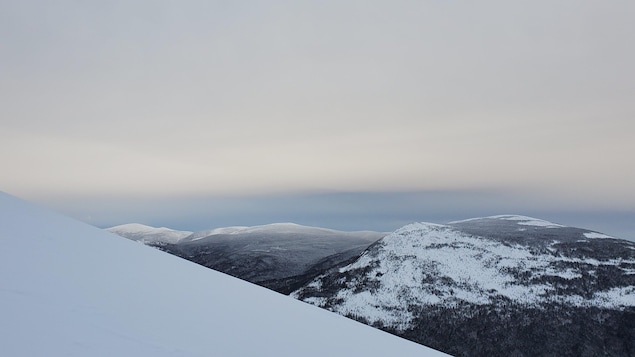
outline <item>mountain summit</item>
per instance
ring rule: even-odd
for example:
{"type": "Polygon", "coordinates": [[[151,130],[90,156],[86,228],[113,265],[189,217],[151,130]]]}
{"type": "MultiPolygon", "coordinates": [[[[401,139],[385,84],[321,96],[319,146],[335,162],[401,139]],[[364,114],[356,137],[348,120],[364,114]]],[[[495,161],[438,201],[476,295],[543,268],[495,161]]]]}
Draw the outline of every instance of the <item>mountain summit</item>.
{"type": "Polygon", "coordinates": [[[447,224],[418,223],[405,226],[373,244],[351,264],[327,271],[305,286],[292,293],[294,297],[455,355],[635,355],[635,243],[587,230],[565,226],[525,216],[502,215],[454,222],[447,224]]]}

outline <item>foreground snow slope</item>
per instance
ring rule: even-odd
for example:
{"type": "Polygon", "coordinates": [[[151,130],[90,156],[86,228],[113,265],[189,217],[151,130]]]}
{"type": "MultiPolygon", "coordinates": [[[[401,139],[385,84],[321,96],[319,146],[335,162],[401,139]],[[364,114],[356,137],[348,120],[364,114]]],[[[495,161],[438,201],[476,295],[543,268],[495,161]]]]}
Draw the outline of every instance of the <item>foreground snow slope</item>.
{"type": "Polygon", "coordinates": [[[295,356],[357,355],[370,356],[435,356],[441,353],[363,325],[334,314],[131,241],[40,208],[6,194],[0,193],[0,351],[3,356],[295,356]]]}

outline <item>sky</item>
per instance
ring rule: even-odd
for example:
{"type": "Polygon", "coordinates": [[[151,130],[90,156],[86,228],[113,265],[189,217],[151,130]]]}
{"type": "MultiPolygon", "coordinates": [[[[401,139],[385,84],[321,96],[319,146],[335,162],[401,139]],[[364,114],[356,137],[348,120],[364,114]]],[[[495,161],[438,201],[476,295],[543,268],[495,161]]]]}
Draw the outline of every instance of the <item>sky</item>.
{"type": "Polygon", "coordinates": [[[409,221],[440,221],[503,213],[529,214],[635,240],[635,139],[635,45],[635,3],[628,1],[318,1],[0,1],[0,190],[38,202],[100,227],[135,222],[193,230],[228,225],[247,225],[287,221],[337,228],[392,230],[409,221]]]}

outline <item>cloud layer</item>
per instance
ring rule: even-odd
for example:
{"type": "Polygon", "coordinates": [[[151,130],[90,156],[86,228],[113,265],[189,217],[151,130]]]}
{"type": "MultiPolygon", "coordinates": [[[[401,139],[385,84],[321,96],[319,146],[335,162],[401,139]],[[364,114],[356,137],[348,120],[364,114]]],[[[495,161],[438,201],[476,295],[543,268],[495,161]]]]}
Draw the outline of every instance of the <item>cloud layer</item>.
{"type": "Polygon", "coordinates": [[[570,203],[625,208],[635,206],[635,165],[630,165],[629,154],[634,151],[635,50],[629,44],[635,42],[634,4],[625,0],[609,4],[594,1],[530,2],[485,1],[478,4],[424,1],[372,2],[157,2],[151,1],[94,3],[36,2],[0,3],[1,76],[0,143],[1,189],[31,198],[49,195],[237,195],[315,191],[387,191],[515,189],[570,203]]]}

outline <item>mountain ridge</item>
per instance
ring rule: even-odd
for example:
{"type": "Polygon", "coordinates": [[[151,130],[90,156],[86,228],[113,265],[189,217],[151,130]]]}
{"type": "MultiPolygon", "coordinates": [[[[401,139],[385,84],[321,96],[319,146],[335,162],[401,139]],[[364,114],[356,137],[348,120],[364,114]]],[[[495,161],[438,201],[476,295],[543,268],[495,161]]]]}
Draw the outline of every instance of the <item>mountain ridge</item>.
{"type": "MultiPolygon", "coordinates": [[[[311,265],[305,264],[302,271],[267,279],[261,278],[285,265],[276,265],[272,249],[251,249],[246,259],[236,255],[236,248],[264,244],[284,250],[285,244],[297,243],[298,236],[274,230],[265,239],[257,234],[242,234],[236,230],[188,241],[206,255],[205,262],[217,261],[223,264],[203,264],[282,293],[422,344],[459,356],[609,355],[626,356],[635,354],[635,243],[583,228],[572,227],[528,216],[504,214],[453,221],[445,224],[419,222],[408,225],[362,246],[330,255],[325,254],[311,265]],[[213,252],[218,247],[206,244],[224,242],[229,249],[213,252]],[[243,272],[232,270],[236,266],[244,268],[243,272]]],[[[197,257],[178,251],[178,245],[160,244],[158,248],[194,261],[197,257]]],[[[310,234],[302,239],[316,239],[310,234]]]]}
{"type": "Polygon", "coordinates": [[[371,244],[388,233],[368,231],[357,231],[349,232],[317,227],[300,225],[293,223],[274,223],[250,227],[224,227],[196,232],[174,242],[158,239],[144,239],[136,233],[132,234],[134,240],[140,240],[149,245],[213,269],[269,288],[282,293],[287,294],[315,276],[324,268],[329,268],[355,257],[371,244]]]}

